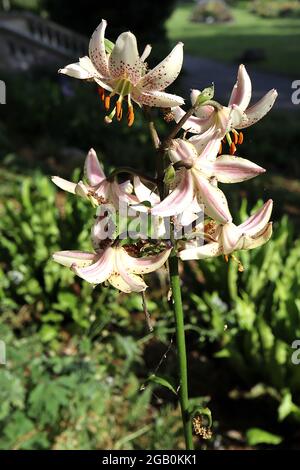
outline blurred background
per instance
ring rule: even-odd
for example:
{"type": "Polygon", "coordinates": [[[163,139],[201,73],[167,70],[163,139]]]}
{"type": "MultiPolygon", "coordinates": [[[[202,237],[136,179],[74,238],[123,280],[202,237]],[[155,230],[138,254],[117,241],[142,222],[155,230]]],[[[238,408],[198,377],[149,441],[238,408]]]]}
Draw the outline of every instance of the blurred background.
{"type": "MultiPolygon", "coordinates": [[[[235,80],[238,64],[245,63],[253,80],[255,101],[274,86],[280,94],[273,111],[246,132],[240,154],[265,167],[269,171],[255,180],[226,188],[236,221],[244,220],[259,200],[274,199],[274,237],[265,247],[238,255],[246,270],[240,273],[236,262],[217,259],[206,262],[187,262],[182,269],[191,396],[194,402],[210,408],[214,418],[213,437],[208,441],[195,440],[198,449],[300,448],[300,365],[294,341],[300,339],[300,249],[299,230],[300,196],[299,129],[300,107],[296,81],[300,79],[300,2],[280,0],[228,1],[216,0],[184,1],[114,0],[105,4],[96,0],[0,0],[1,104],[0,137],[0,300],[1,304],[0,339],[6,343],[6,365],[0,365],[0,449],[183,449],[180,414],[171,392],[147,381],[151,373],[176,380],[173,316],[166,298],[168,288],[164,274],[149,276],[148,305],[155,331],[148,332],[139,295],[125,295],[101,286],[94,289],[51,261],[51,252],[63,249],[90,249],[89,234],[93,211],[85,202],[59,192],[48,179],[53,173],[78,180],[86,153],[92,145],[101,156],[107,169],[126,164],[153,172],[152,148],[145,124],[138,110],[134,126],[129,130],[125,123],[103,124],[104,114],[95,84],[83,83],[56,74],[59,68],[87,53],[88,38],[103,17],[108,20],[107,37],[114,41],[120,32],[130,29],[137,35],[141,49],[149,42],[154,46],[149,66],[158,62],[179,40],[185,43],[185,61],[181,77],[170,90],[187,98],[191,87],[202,89],[215,81],[216,99],[226,103],[235,80]]],[[[166,134],[168,125],[160,119],[159,131],[166,134]]]]}

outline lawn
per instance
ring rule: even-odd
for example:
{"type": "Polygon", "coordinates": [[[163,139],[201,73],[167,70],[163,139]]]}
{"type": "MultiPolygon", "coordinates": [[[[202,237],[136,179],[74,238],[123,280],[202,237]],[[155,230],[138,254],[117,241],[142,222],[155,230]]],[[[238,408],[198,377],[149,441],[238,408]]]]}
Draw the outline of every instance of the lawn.
{"type": "Polygon", "coordinates": [[[175,41],[180,40],[184,42],[186,53],[229,62],[236,61],[242,54],[245,49],[254,48],[264,48],[266,55],[266,60],[258,65],[261,69],[280,73],[291,76],[294,80],[300,77],[300,64],[299,60],[300,54],[300,19],[291,18],[269,19],[260,18],[252,14],[244,7],[233,8],[234,23],[219,25],[211,25],[190,22],[189,20],[194,2],[178,6],[166,24],[170,40],[175,41]]]}

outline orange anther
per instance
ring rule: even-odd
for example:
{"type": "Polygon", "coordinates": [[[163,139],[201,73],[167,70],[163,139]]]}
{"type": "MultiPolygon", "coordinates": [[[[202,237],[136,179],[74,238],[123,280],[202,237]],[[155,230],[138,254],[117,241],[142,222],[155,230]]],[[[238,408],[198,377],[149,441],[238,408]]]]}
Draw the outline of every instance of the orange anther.
{"type": "Polygon", "coordinates": [[[238,143],[239,138],[239,134],[235,132],[233,132],[233,140],[235,145],[239,144],[238,143]]]}
{"type": "Polygon", "coordinates": [[[98,87],[98,92],[101,100],[104,101],[105,97],[105,91],[102,87],[98,87]]]}
{"type": "Polygon", "coordinates": [[[117,120],[120,121],[122,117],[122,105],[121,101],[118,100],[116,103],[116,112],[117,120]]]}
{"type": "Polygon", "coordinates": [[[238,144],[241,145],[242,144],[244,140],[244,136],[242,132],[240,132],[239,135],[238,144]]]}
{"type": "Polygon", "coordinates": [[[234,155],[236,151],[236,147],[234,143],[232,142],[230,146],[230,155],[234,155]]]}
{"type": "Polygon", "coordinates": [[[220,156],[222,154],[223,146],[221,141],[218,153],[220,156]]]}
{"type": "Polygon", "coordinates": [[[131,127],[133,125],[134,121],[134,114],[133,107],[131,106],[129,106],[128,111],[127,118],[128,126],[131,127]]]}
{"type": "Polygon", "coordinates": [[[110,96],[106,96],[104,100],[104,106],[106,111],[108,111],[110,107],[110,96]]]}
{"type": "Polygon", "coordinates": [[[227,263],[228,263],[229,259],[228,255],[224,255],[224,258],[227,263]]]}

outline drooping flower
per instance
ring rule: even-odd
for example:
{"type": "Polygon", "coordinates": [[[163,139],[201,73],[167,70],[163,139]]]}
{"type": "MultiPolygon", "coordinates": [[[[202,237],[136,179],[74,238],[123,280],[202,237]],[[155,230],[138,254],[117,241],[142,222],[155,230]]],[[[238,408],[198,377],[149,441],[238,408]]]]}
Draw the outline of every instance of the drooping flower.
{"type": "Polygon", "coordinates": [[[259,247],[267,242],[270,238],[272,234],[272,223],[268,222],[271,216],[274,201],[270,200],[263,205],[263,207],[241,224],[237,226],[233,223],[229,222],[223,225],[219,224],[215,224],[213,228],[209,233],[208,242],[201,246],[194,246],[193,242],[188,242],[185,249],[179,252],[179,257],[183,260],[201,259],[218,256],[222,254],[226,256],[237,250],[248,250],[259,247]]]}
{"type": "Polygon", "coordinates": [[[106,119],[109,123],[115,115],[119,121],[122,117],[122,108],[123,100],[127,100],[128,110],[127,117],[129,126],[133,125],[134,115],[131,99],[140,105],[147,105],[155,107],[171,107],[183,105],[184,101],[181,97],[167,93],[163,91],[176,79],[182,67],[183,57],[183,43],[178,43],[164,60],[153,69],[147,72],[147,66],[145,62],[151,51],[151,46],[147,46],[142,56],[139,55],[136,38],[131,32],[124,32],[118,38],[110,53],[106,52],[105,41],[105,30],[108,23],[104,19],[92,35],[89,46],[89,57],[80,58],[78,63],[68,65],[59,72],[75,78],[86,80],[94,80],[100,87],[100,95],[104,102],[106,110],[110,110],[110,100],[114,95],[119,95],[114,107],[106,119]],[[105,89],[110,94],[105,96],[105,89]]]}
{"type": "Polygon", "coordinates": [[[152,209],[152,214],[164,217],[179,214],[189,209],[195,198],[198,203],[203,205],[205,214],[217,221],[224,224],[232,221],[232,219],[224,193],[217,186],[217,182],[226,183],[237,183],[255,177],[266,170],[248,160],[227,155],[223,155],[216,158],[219,146],[219,141],[218,137],[213,137],[199,156],[197,150],[191,142],[181,139],[174,140],[170,148],[169,153],[170,158],[175,164],[182,163],[186,168],[181,168],[177,173],[177,180],[175,183],[175,187],[166,198],[152,209]]]}
{"type": "Polygon", "coordinates": [[[97,155],[94,149],[91,149],[88,153],[85,161],[84,172],[87,181],[87,185],[82,181],[74,183],[57,176],[52,177],[52,181],[60,188],[66,191],[88,199],[96,206],[101,204],[110,203],[117,207],[121,201],[125,204],[136,204],[138,201],[136,197],[131,194],[133,188],[129,180],[119,185],[116,181],[108,181],[98,159],[97,155]]]}
{"type": "Polygon", "coordinates": [[[128,254],[124,247],[117,246],[109,246],[102,250],[97,251],[93,253],[78,251],[61,251],[53,254],[54,261],[72,269],[78,276],[90,283],[96,285],[107,281],[116,288],[125,293],[144,291],[148,286],[140,275],[149,273],[157,270],[165,263],[172,249],[168,248],[156,255],[145,257],[136,258],[128,254]]]}
{"type": "MultiPolygon", "coordinates": [[[[270,90],[262,99],[255,104],[249,107],[252,94],[252,86],[250,78],[244,65],[240,65],[238,72],[237,81],[233,88],[227,108],[215,102],[211,104],[205,104],[196,108],[194,115],[189,118],[183,126],[184,129],[197,135],[191,137],[190,139],[197,148],[199,152],[219,129],[222,138],[226,135],[230,147],[231,154],[235,154],[236,145],[243,143],[243,133],[237,131],[246,128],[254,124],[265,116],[271,109],[278,95],[275,89],[270,90]],[[232,136],[229,135],[232,131],[232,136]]],[[[172,114],[178,123],[185,113],[179,106],[172,109],[172,114]]],[[[200,90],[191,90],[191,102],[194,107],[200,94],[200,90]]]]}

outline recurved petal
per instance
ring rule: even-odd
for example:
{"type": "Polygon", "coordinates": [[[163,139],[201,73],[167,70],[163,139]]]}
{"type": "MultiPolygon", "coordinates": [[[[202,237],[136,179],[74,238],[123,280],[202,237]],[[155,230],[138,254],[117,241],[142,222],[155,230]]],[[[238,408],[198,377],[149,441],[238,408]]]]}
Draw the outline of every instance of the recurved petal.
{"type": "Polygon", "coordinates": [[[251,237],[247,236],[247,235],[242,238],[242,246],[238,249],[242,249],[247,250],[256,248],[263,245],[264,244],[271,238],[272,234],[272,223],[268,223],[263,231],[256,237],[251,237]]]}
{"type": "MultiPolygon", "coordinates": [[[[150,71],[143,77],[139,83],[139,87],[141,87],[144,91],[163,90],[169,86],[178,76],[181,70],[183,61],[183,43],[179,42],[173,49],[167,57],[159,64],[155,68],[150,71]]],[[[173,106],[177,106],[174,103],[173,106]]]]}
{"type": "Polygon", "coordinates": [[[224,183],[235,183],[245,181],[265,172],[265,169],[257,165],[249,160],[238,157],[227,155],[223,155],[215,159],[215,160],[211,165],[211,176],[215,176],[219,182],[224,183]]]}
{"type": "Polygon", "coordinates": [[[223,249],[223,253],[226,255],[232,253],[236,248],[239,241],[242,237],[243,235],[242,233],[236,225],[232,223],[228,223],[222,226],[221,237],[221,241],[223,249]]]}
{"type": "Polygon", "coordinates": [[[56,185],[61,189],[70,193],[75,194],[75,191],[77,184],[64,179],[57,176],[52,176],[54,177],[51,177],[52,182],[56,185]]]}
{"type": "Polygon", "coordinates": [[[118,38],[109,59],[109,70],[112,77],[117,78],[127,77],[134,85],[140,80],[143,69],[141,62],[138,51],[136,38],[135,35],[130,32],[123,32],[118,38]]]}
{"type": "Polygon", "coordinates": [[[197,190],[198,201],[204,205],[204,211],[208,216],[217,221],[224,224],[224,223],[231,222],[232,218],[229,210],[227,201],[225,196],[223,192],[218,188],[214,186],[204,177],[196,170],[193,170],[194,179],[197,190]]]}
{"type": "Polygon", "coordinates": [[[186,140],[182,139],[174,139],[171,143],[168,153],[171,161],[174,163],[181,161],[187,164],[192,165],[194,161],[198,156],[197,150],[192,143],[186,140]]]}
{"type": "Polygon", "coordinates": [[[245,116],[242,120],[240,124],[235,128],[240,129],[246,128],[254,124],[264,117],[272,108],[278,95],[277,91],[274,89],[268,92],[265,96],[254,105],[248,108],[245,112],[245,116]]]}
{"type": "Polygon", "coordinates": [[[134,191],[140,203],[141,202],[148,201],[153,205],[157,204],[161,201],[160,200],[159,196],[153,192],[154,191],[150,189],[145,185],[143,184],[138,176],[134,176],[134,191]]]}
{"type": "MultiPolygon", "coordinates": [[[[183,124],[182,128],[187,131],[191,133],[199,134],[204,132],[208,130],[212,126],[215,124],[215,113],[211,113],[205,118],[201,118],[196,116],[192,116],[183,124]]],[[[172,109],[172,114],[177,124],[185,114],[184,110],[178,106],[173,108],[172,109]]]]}
{"type": "Polygon", "coordinates": [[[80,62],[76,63],[74,63],[70,64],[63,68],[58,71],[59,73],[70,76],[71,77],[79,79],[89,79],[94,77],[93,73],[82,66],[80,62]]]}
{"type": "Polygon", "coordinates": [[[126,252],[124,248],[119,248],[119,259],[123,266],[131,272],[135,274],[146,274],[158,270],[167,260],[171,252],[171,248],[163,251],[157,255],[149,256],[141,258],[136,258],[131,256],[126,252]]]}
{"type": "Polygon", "coordinates": [[[84,170],[85,175],[88,181],[91,186],[95,186],[99,184],[106,178],[102,168],[98,159],[95,151],[92,147],[88,153],[85,161],[84,170]]]}
{"type": "Polygon", "coordinates": [[[52,257],[54,261],[55,261],[60,264],[67,267],[71,267],[74,263],[78,266],[83,267],[88,266],[92,264],[95,258],[95,254],[94,253],[84,252],[75,250],[73,251],[61,251],[53,253],[52,257]]]}
{"type": "Polygon", "coordinates": [[[144,291],[147,287],[147,286],[143,279],[132,272],[132,269],[126,263],[127,260],[124,254],[125,250],[121,247],[117,247],[115,253],[115,262],[116,268],[123,280],[129,287],[130,291],[139,292],[144,291]]]}
{"type": "Polygon", "coordinates": [[[189,138],[189,141],[196,147],[198,154],[202,154],[201,153],[204,149],[208,143],[214,139],[216,132],[220,132],[220,139],[223,137],[214,121],[207,130],[197,135],[195,135],[189,138]]]}
{"type": "Polygon", "coordinates": [[[159,91],[153,91],[145,92],[139,88],[137,88],[132,90],[132,99],[140,105],[145,105],[153,107],[170,108],[182,105],[184,104],[184,99],[179,96],[159,91]]]}
{"type": "Polygon", "coordinates": [[[237,81],[233,88],[231,96],[229,102],[229,106],[233,105],[237,105],[243,111],[245,111],[250,102],[252,91],[252,86],[250,78],[246,70],[245,65],[241,64],[238,71],[237,81]]]}
{"type": "Polygon", "coordinates": [[[107,24],[106,20],[102,20],[101,22],[94,32],[91,38],[89,45],[89,55],[92,62],[95,67],[102,77],[109,77],[108,60],[107,55],[105,49],[105,44],[104,39],[105,31],[107,24]]]}
{"type": "Polygon", "coordinates": [[[272,212],[273,206],[273,201],[270,199],[254,214],[251,216],[243,223],[238,226],[239,230],[244,234],[248,236],[254,236],[262,230],[266,225],[269,221],[272,212]]]}
{"type": "Polygon", "coordinates": [[[160,203],[154,207],[150,212],[154,215],[165,217],[175,215],[182,213],[187,208],[191,205],[194,197],[194,187],[193,178],[190,170],[185,170],[181,170],[181,178],[179,183],[177,187],[160,203]]]}
{"type": "Polygon", "coordinates": [[[114,248],[109,247],[100,254],[95,257],[95,262],[89,266],[81,268],[76,262],[72,266],[73,271],[80,277],[90,283],[94,284],[98,284],[103,282],[109,278],[113,271],[114,267],[114,248]]]}
{"type": "Polygon", "coordinates": [[[185,249],[179,252],[179,257],[183,260],[193,260],[202,259],[219,256],[222,252],[220,244],[216,242],[212,242],[198,247],[193,248],[185,249]]]}

